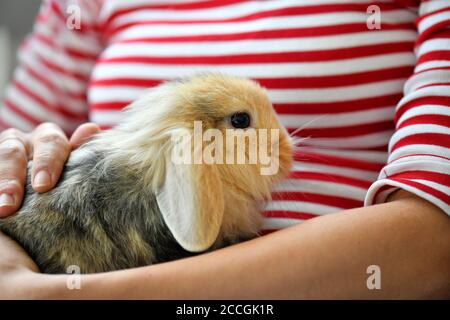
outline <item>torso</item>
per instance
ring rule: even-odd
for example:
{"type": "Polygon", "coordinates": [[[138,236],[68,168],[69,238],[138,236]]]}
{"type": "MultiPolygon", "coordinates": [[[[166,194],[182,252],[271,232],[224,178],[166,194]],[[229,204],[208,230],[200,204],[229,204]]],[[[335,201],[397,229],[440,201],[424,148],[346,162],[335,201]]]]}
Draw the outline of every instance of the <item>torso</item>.
{"type": "Polygon", "coordinates": [[[208,5],[198,9],[194,1],[167,1],[173,5],[158,5],[156,1],[145,1],[146,6],[139,6],[139,1],[110,0],[104,4],[100,16],[104,29],[106,48],[98,59],[93,72],[88,92],[90,119],[106,127],[112,126],[121,120],[120,109],[141,95],[146,88],[157,85],[163,81],[203,71],[217,71],[255,79],[265,87],[282,123],[290,130],[303,127],[297,134],[306,138],[296,154],[292,177],[276,187],[273,200],[267,205],[264,231],[274,230],[316,216],[356,207],[362,206],[367,189],[377,177],[387,158],[388,141],[394,130],[394,108],[402,96],[402,88],[415,63],[413,49],[416,33],[414,25],[415,13],[394,2],[384,1],[301,1],[279,0],[257,1],[208,1],[208,5]],[[369,4],[377,4],[382,10],[381,30],[369,30],[367,26],[369,4]]]}

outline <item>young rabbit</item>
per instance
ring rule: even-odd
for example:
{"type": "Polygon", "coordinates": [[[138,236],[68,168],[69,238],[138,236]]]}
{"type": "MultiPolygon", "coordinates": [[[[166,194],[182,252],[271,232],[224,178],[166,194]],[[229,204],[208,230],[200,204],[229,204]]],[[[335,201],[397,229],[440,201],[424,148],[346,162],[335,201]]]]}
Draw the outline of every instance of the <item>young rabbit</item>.
{"type": "MultiPolygon", "coordinates": [[[[291,164],[291,142],[285,130],[279,124],[265,92],[253,81],[217,74],[205,74],[160,85],[126,108],[123,122],[113,129],[99,133],[84,145],[72,153],[66,164],[58,185],[50,192],[39,194],[32,190],[29,174],[24,202],[17,214],[0,221],[0,229],[22,245],[45,273],[64,273],[69,266],[77,265],[83,273],[101,272],[147,265],[180,258],[234,243],[257,235],[261,220],[261,203],[269,198],[272,185],[287,175],[291,164]],[[267,139],[269,153],[277,148],[278,173],[270,175],[261,174],[262,163],[175,163],[172,158],[177,145],[175,137],[182,132],[194,135],[194,121],[201,121],[204,130],[213,128],[227,136],[229,129],[237,128],[240,133],[251,129],[279,129],[279,139],[267,139]]],[[[250,157],[247,148],[244,156],[250,157]]],[[[212,144],[211,140],[201,150],[212,144]]]]}

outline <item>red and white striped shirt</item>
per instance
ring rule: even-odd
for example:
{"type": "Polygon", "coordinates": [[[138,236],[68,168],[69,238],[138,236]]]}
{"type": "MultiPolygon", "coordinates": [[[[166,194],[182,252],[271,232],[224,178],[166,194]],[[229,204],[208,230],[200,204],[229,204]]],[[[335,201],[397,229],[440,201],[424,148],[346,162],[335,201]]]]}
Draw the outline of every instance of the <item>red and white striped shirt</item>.
{"type": "Polygon", "coordinates": [[[428,200],[450,215],[450,0],[419,1],[415,0],[252,0],[49,0],[44,2],[31,35],[21,48],[20,63],[0,112],[2,126],[30,130],[42,121],[56,122],[69,134],[78,124],[91,120],[106,128],[119,122],[122,116],[119,110],[134,100],[147,88],[166,80],[202,71],[217,71],[255,79],[268,89],[269,96],[283,124],[290,130],[303,126],[298,135],[306,138],[296,157],[291,177],[274,189],[274,199],[267,205],[264,231],[275,230],[316,216],[385,201],[389,194],[400,187],[428,200]],[[378,5],[381,15],[381,29],[370,30],[367,24],[369,5],[378,5]],[[81,11],[81,30],[72,30],[66,26],[74,3],[81,11]]]}

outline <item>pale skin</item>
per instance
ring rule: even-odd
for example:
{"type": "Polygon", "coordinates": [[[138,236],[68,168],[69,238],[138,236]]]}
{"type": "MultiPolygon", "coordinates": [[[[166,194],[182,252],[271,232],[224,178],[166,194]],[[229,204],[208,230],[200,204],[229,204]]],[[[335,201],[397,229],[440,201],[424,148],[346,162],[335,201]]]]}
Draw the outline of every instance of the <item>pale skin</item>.
{"type": "MultiPolygon", "coordinates": [[[[42,275],[34,263],[17,243],[0,233],[0,298],[87,299],[91,298],[120,299],[274,299],[357,298],[361,299],[382,298],[450,298],[450,218],[441,210],[430,203],[406,191],[397,191],[383,204],[349,210],[316,218],[295,226],[244,243],[191,258],[145,267],[113,272],[81,276],[81,290],[67,290],[67,275],[42,275]],[[366,283],[369,276],[366,271],[369,265],[378,265],[381,269],[381,290],[368,290],[366,283]]],[[[26,160],[33,155],[34,163],[32,176],[44,168],[50,175],[50,180],[34,181],[33,186],[37,192],[49,191],[56,183],[64,163],[70,151],[99,129],[95,124],[86,124],[79,127],[71,138],[67,139],[59,128],[51,124],[43,124],[32,133],[28,134],[13,130],[0,133],[0,194],[7,194],[13,197],[13,203],[0,204],[0,216],[4,217],[14,213],[20,205],[23,195],[26,160]]]]}

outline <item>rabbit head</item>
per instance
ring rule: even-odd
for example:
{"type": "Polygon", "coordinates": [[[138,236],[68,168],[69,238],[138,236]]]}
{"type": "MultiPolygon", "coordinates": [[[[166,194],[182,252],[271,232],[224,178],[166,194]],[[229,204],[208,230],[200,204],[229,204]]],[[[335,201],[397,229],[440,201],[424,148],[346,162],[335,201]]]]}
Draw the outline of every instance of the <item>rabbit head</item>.
{"type": "Polygon", "coordinates": [[[198,252],[220,245],[223,241],[232,241],[256,235],[260,227],[261,217],[261,204],[269,198],[272,186],[288,174],[291,164],[292,145],[287,132],[280,124],[264,90],[254,81],[219,74],[204,74],[166,83],[152,89],[140,99],[126,108],[124,121],[119,126],[101,135],[115,155],[108,159],[119,164],[126,164],[129,169],[139,173],[144,186],[155,190],[157,202],[165,222],[178,243],[187,251],[198,252]]]}

